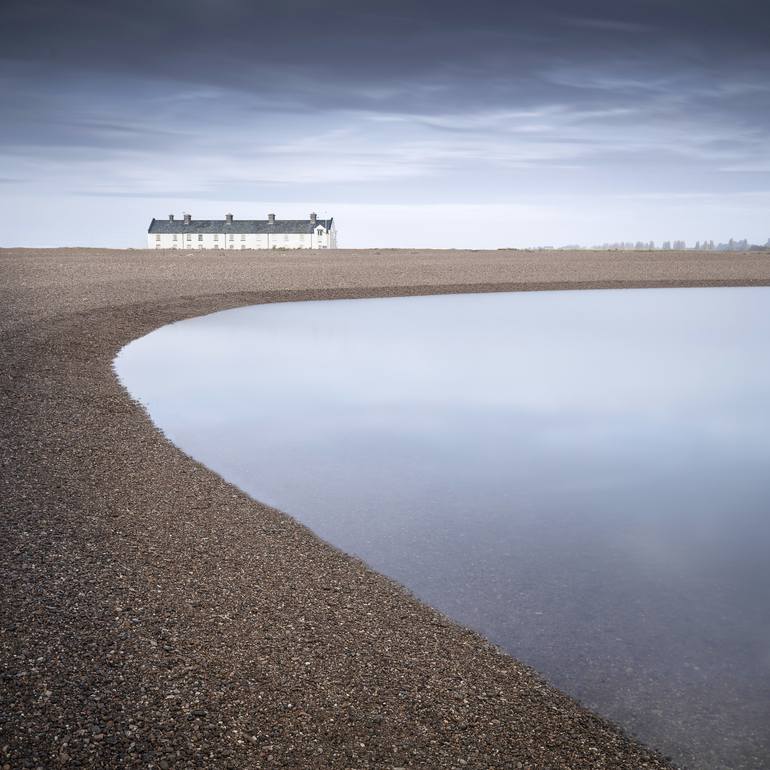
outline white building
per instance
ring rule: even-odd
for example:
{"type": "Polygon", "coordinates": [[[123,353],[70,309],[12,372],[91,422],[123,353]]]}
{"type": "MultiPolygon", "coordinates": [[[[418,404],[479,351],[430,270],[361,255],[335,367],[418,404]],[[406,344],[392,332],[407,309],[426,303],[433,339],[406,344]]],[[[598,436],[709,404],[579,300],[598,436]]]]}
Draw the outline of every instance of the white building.
{"type": "Polygon", "coordinates": [[[148,229],[148,247],[152,249],[304,249],[336,248],[336,231],[333,218],[321,220],[312,212],[308,220],[277,220],[274,214],[269,214],[267,220],[235,220],[232,214],[227,214],[224,220],[195,220],[187,213],[181,221],[170,215],[166,221],[153,219],[148,229]]]}

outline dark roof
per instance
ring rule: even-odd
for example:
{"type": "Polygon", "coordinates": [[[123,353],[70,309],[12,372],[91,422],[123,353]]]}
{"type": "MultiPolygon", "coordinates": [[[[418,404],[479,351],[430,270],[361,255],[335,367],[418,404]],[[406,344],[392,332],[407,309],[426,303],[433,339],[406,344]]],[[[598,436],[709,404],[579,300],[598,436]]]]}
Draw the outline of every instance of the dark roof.
{"type": "Polygon", "coordinates": [[[152,234],[208,233],[213,234],[262,234],[266,233],[289,234],[311,234],[317,225],[323,225],[328,231],[331,227],[334,218],[326,219],[317,219],[315,226],[310,219],[302,220],[276,220],[272,223],[268,220],[243,220],[233,219],[232,224],[224,220],[200,220],[192,219],[190,224],[185,224],[184,219],[167,220],[153,219],[147,231],[152,234]]]}

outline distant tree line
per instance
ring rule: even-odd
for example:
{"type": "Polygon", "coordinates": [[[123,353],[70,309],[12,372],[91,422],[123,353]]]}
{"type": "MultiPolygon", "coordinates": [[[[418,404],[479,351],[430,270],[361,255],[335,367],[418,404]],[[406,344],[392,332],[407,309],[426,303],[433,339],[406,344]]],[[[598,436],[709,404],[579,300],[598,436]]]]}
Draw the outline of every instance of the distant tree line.
{"type": "Polygon", "coordinates": [[[770,250],[770,237],[765,244],[750,244],[747,239],[736,240],[732,238],[724,243],[716,243],[712,240],[696,241],[694,245],[688,246],[685,240],[663,241],[659,246],[653,241],[619,242],[605,243],[589,247],[585,247],[574,244],[558,247],[562,250],[579,250],[588,248],[598,250],[665,250],[726,251],[761,251],[770,250]]]}

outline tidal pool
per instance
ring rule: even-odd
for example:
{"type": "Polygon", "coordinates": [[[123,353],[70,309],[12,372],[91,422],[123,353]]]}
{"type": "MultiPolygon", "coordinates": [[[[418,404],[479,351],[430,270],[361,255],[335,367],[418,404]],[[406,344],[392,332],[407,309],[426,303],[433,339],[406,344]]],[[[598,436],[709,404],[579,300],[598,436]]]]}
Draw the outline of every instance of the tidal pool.
{"type": "Polygon", "coordinates": [[[770,768],[770,288],[720,288],[518,293],[272,304],[231,310],[166,326],[126,346],[115,361],[119,378],[171,441],[254,497],[288,512],[330,542],[399,581],[428,603],[484,634],[594,710],[616,721],[653,747],[694,768],[770,768]]]}

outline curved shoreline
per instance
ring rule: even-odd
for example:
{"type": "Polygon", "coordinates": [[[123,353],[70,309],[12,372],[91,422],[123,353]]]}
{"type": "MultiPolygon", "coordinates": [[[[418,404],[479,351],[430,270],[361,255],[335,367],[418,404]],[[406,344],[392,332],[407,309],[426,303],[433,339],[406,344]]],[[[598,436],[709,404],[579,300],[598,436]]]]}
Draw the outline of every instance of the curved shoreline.
{"type": "MultiPolygon", "coordinates": [[[[19,263],[10,280],[0,350],[6,368],[2,379],[4,518],[0,641],[3,666],[0,766],[183,767],[571,767],[667,767],[664,760],[550,686],[525,666],[413,598],[401,587],[325,543],[288,516],[252,500],[167,442],[114,378],[111,361],[122,345],[166,323],[231,307],[262,302],[484,291],[713,285],[770,285],[770,259],[751,259],[762,268],[744,276],[601,278],[471,282],[428,279],[423,283],[335,288],[318,279],[317,267],[338,254],[305,257],[298,289],[295,275],[284,288],[242,290],[262,279],[258,259],[233,286],[216,275],[240,256],[223,254],[207,263],[212,293],[179,279],[170,290],[162,275],[153,277],[163,291],[154,291],[146,276],[115,279],[91,282],[98,268],[77,275],[68,301],[52,298],[64,253],[16,251],[0,254],[19,263]],[[46,291],[39,289],[29,257],[46,262],[46,291]],[[135,289],[148,298],[144,303],[126,301],[135,289]]],[[[446,255],[440,278],[463,274],[462,252],[446,255]]],[[[158,255],[131,252],[149,265],[151,283],[158,255]]],[[[197,255],[173,255],[175,268],[197,255]]],[[[77,252],[77,267],[89,261],[77,252]]]]}

